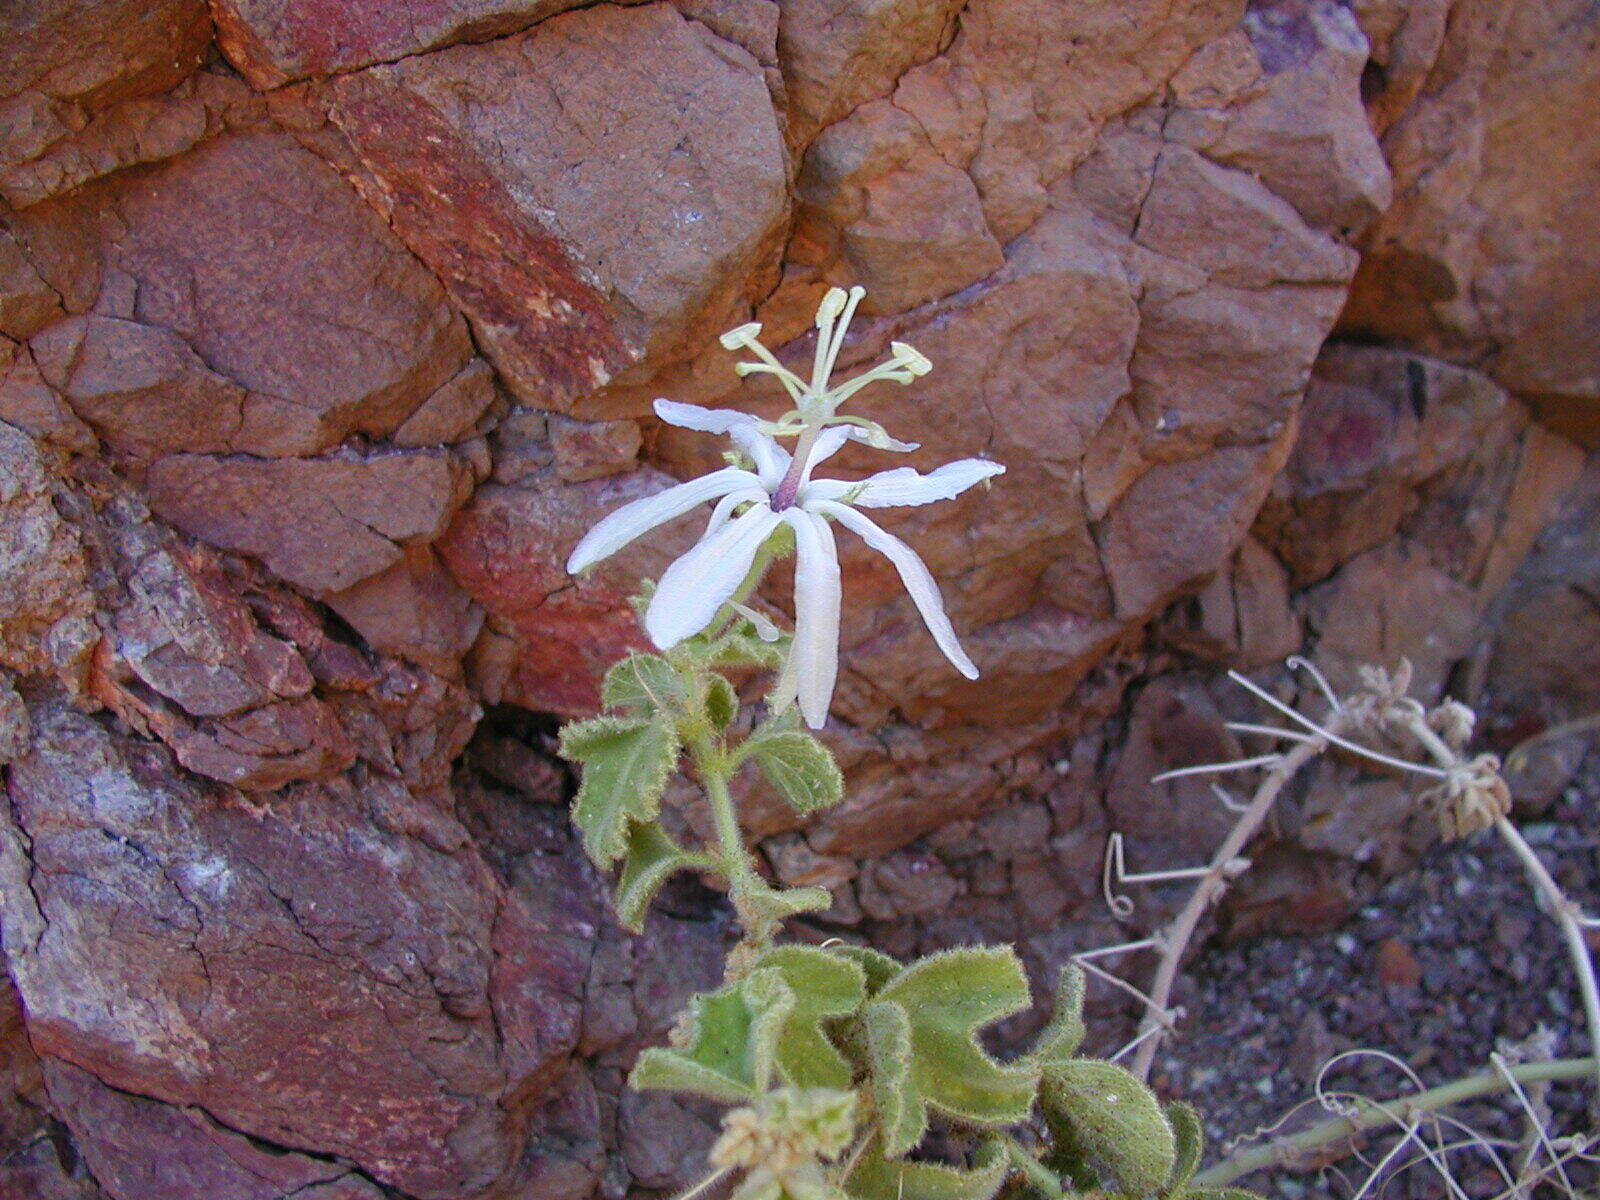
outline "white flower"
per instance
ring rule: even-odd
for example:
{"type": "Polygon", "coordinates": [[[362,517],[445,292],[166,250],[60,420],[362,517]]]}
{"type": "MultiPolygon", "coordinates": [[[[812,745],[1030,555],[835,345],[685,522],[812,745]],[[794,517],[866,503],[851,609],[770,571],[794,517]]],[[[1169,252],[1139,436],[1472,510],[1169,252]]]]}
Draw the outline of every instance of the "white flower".
{"type": "Polygon", "coordinates": [[[618,551],[644,533],[707,502],[717,501],[706,531],[695,546],[671,564],[662,577],[644,615],[646,632],[662,651],[708,627],[745,581],[764,542],[783,523],[792,528],[797,554],[795,581],[796,628],[791,654],[773,694],[779,708],[793,696],[812,729],[824,725],[837,674],[841,592],[839,563],[830,517],[890,559],[941,651],[967,678],[977,678],[977,669],[959,645],[933,578],[915,551],[857,510],[868,508],[919,505],[954,497],[975,484],[1005,471],[1003,465],[979,459],[959,460],[924,475],[908,467],[882,472],[859,482],[810,478],[812,469],[852,438],[871,441],[859,425],[811,423],[801,435],[798,464],[767,432],[768,423],[748,414],[658,400],[654,408],[664,421],[691,429],[728,434],[754,463],[755,471],[729,467],[633,502],[607,516],[583,538],[570,557],[566,570],[574,574],[618,551]]]}

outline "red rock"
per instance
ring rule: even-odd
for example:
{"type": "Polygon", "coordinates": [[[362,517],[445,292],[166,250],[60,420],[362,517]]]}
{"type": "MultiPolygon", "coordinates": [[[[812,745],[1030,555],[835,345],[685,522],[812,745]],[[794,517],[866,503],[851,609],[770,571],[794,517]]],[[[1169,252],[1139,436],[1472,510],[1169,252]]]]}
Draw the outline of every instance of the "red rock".
{"type": "Polygon", "coordinates": [[[220,44],[227,57],[256,88],[269,89],[297,79],[329,75],[429,51],[461,41],[484,41],[517,31],[573,6],[580,0],[433,0],[396,7],[377,0],[220,0],[214,7],[220,44]]]}
{"type": "Polygon", "coordinates": [[[321,596],[342,591],[402,560],[404,545],[431,541],[440,534],[471,488],[466,463],[446,450],[415,450],[361,457],[267,460],[199,455],[170,455],[151,464],[148,485],[152,510],[185,531],[216,546],[257,556],[281,578],[321,596]]]}
{"type": "Polygon", "coordinates": [[[1421,981],[1422,969],[1413,952],[1405,943],[1395,938],[1387,938],[1378,945],[1376,955],[1376,965],[1378,980],[1384,987],[1402,990],[1414,990],[1421,981]]]}
{"type": "Polygon", "coordinates": [[[549,424],[550,440],[557,474],[567,483],[576,483],[636,469],[642,442],[639,426],[635,421],[582,422],[554,416],[549,424]]]}
{"type": "Polygon", "coordinates": [[[93,604],[88,595],[88,568],[77,531],[63,519],[53,503],[55,488],[44,459],[31,439],[13,427],[0,422],[0,665],[23,674],[50,674],[66,641],[73,640],[72,629],[85,626],[93,604]]]}
{"type": "Polygon", "coordinates": [[[76,1145],[89,1164],[96,1182],[115,1200],[161,1195],[176,1200],[212,1200],[217,1197],[241,1200],[276,1200],[287,1193],[319,1200],[379,1200],[383,1192],[347,1167],[277,1148],[263,1148],[236,1132],[221,1127],[200,1109],[174,1106],[107,1088],[89,1073],[53,1060],[48,1069],[51,1104],[76,1135],[76,1145]]]}
{"type": "Polygon", "coordinates": [[[82,453],[94,453],[99,447],[93,431],[76,416],[61,397],[45,380],[29,347],[0,344],[0,419],[48,444],[82,453]]]}
{"type": "Polygon", "coordinates": [[[186,413],[181,390],[208,387],[217,375],[248,393],[241,402],[217,394],[219,412],[199,424],[194,450],[216,442],[219,428],[229,428],[229,448],[258,455],[316,453],[352,433],[388,434],[465,364],[471,352],[463,323],[445,306],[443,291],[332,170],[283,134],[256,131],[225,134],[135,180],[118,176],[65,201],[33,207],[17,224],[19,236],[46,278],[77,272],[83,253],[100,258],[103,272],[124,283],[87,298],[98,314],[156,328],[155,335],[120,334],[164,365],[141,381],[138,359],[102,358],[89,392],[115,404],[120,384],[130,391],[176,372],[183,386],[152,423],[174,437],[186,413]],[[205,364],[206,373],[170,345],[175,335],[205,364]],[[190,235],[197,226],[208,231],[203,242],[190,235]]]}
{"type": "MultiPolygon", "coordinates": [[[[606,511],[663,487],[666,482],[658,473],[642,471],[566,487],[489,485],[479,489],[438,543],[439,556],[460,585],[492,615],[491,623],[516,636],[494,694],[498,700],[541,711],[575,715],[592,713],[598,705],[600,676],[620,655],[644,645],[644,636],[625,600],[638,583],[640,567],[659,572],[669,559],[671,542],[658,537],[598,566],[591,579],[572,582],[561,566],[583,532],[606,511]]],[[[686,549],[688,539],[679,537],[677,544],[686,549]]]]}
{"type": "Polygon", "coordinates": [[[787,135],[792,145],[806,145],[818,130],[840,120],[866,101],[886,94],[909,68],[934,57],[952,35],[962,6],[952,0],[857,0],[839,6],[812,0],[792,0],[779,6],[778,44],[789,111],[787,135]]]}
{"type": "Polygon", "coordinates": [[[1339,692],[1346,693],[1358,686],[1357,668],[1367,665],[1394,666],[1405,656],[1415,668],[1413,694],[1425,700],[1439,696],[1451,665],[1465,654],[1478,631],[1479,601],[1470,588],[1428,563],[1423,553],[1384,545],[1355,559],[1326,583],[1309,592],[1305,601],[1308,625],[1318,635],[1315,660],[1339,692]]]}
{"type": "Polygon", "coordinates": [[[1313,228],[1348,232],[1364,228],[1388,208],[1393,197],[1388,166],[1368,127],[1360,82],[1370,49],[1349,7],[1327,0],[1278,0],[1254,6],[1243,23],[1262,68],[1258,93],[1248,97],[1216,124],[1189,143],[1217,162],[1253,173],[1270,191],[1290,202],[1313,228]]]}
{"type": "Polygon", "coordinates": [[[493,371],[483,359],[473,358],[460,372],[425,399],[393,433],[390,440],[397,446],[410,447],[456,442],[470,435],[497,399],[493,371]]]}
{"type": "Polygon", "coordinates": [[[43,278],[24,252],[15,235],[0,226],[0,335],[14,339],[25,339],[64,314],[60,296],[43,278]]]}
{"type": "MultiPolygon", "coordinates": [[[[292,1149],[353,1161],[369,1176],[426,1200],[457,1196],[492,1183],[516,1157],[498,1100],[516,1087],[537,1087],[573,1045],[583,958],[579,942],[532,928],[452,822],[394,778],[368,776],[286,791],[262,808],[185,780],[161,750],[110,732],[93,720],[50,705],[33,713],[40,738],[9,776],[14,827],[4,853],[5,945],[38,1051],[92,1073],[114,1089],[203,1111],[230,1130],[292,1149]],[[455,827],[454,842],[426,829],[455,827]]],[[[109,1157],[123,1154],[115,1124],[89,1121],[84,1132],[109,1157]]],[[[230,1137],[203,1123],[194,1135],[238,1162],[230,1137]]],[[[159,1121],[185,1120],[181,1113],[156,1111],[159,1121]]]]}
{"type": "Polygon", "coordinates": [[[549,19],[530,31],[480,46],[462,46],[341,77],[327,86],[332,118],[349,139],[365,168],[354,177],[409,245],[443,280],[474,325],[480,344],[519,398],[544,408],[564,408],[646,353],[658,361],[679,352],[680,342],[720,326],[770,269],[786,207],[784,161],[776,121],[759,66],[747,53],[659,3],[630,8],[599,6],[549,19]],[[591,110],[610,113],[603,125],[584,119],[591,110]]]}
{"type": "Polygon", "coordinates": [[[976,188],[966,173],[941,159],[911,116],[887,101],[868,103],[822,133],[809,148],[797,187],[805,224],[795,237],[806,242],[805,258],[824,263],[839,258],[839,278],[868,289],[863,311],[880,313],[904,311],[926,301],[939,299],[997,271],[1006,259],[986,224],[976,188]]]}
{"type": "Polygon", "coordinates": [[[402,558],[393,565],[343,591],[328,596],[327,603],[356,630],[370,646],[385,653],[402,656],[447,676],[459,674],[461,660],[476,638],[483,620],[482,611],[445,571],[430,548],[421,545],[406,547],[402,558]]]}
{"type": "Polygon", "coordinates": [[[1595,172],[1600,166],[1600,133],[1592,122],[1572,122],[1600,86],[1600,62],[1591,51],[1600,16],[1579,0],[1542,0],[1509,8],[1489,0],[1475,0],[1453,10],[1436,59],[1416,96],[1387,129],[1383,145],[1395,175],[1397,201],[1368,234],[1368,247],[1343,320],[1346,327],[1480,367],[1501,384],[1533,400],[1558,429],[1593,443],[1600,427],[1600,353],[1589,316],[1600,301],[1600,285],[1587,265],[1600,255],[1600,231],[1589,217],[1595,172]]]}
{"type": "Polygon", "coordinates": [[[105,110],[127,100],[160,92],[178,83],[197,66],[211,35],[211,18],[204,0],[69,0],[63,4],[25,0],[0,12],[0,155],[0,179],[20,165],[47,154],[105,110]],[[85,39],[84,30],[94,30],[94,37],[85,39]]]}
{"type": "Polygon", "coordinates": [[[244,422],[248,396],[243,388],[210,370],[182,338],[166,330],[134,322],[91,315],[57,322],[33,339],[29,349],[42,377],[70,408],[115,447],[143,457],[184,449],[206,452],[229,452],[244,422]]]}
{"type": "Polygon", "coordinates": [[[252,92],[234,77],[201,70],[164,94],[128,99],[90,117],[81,129],[73,129],[31,158],[0,166],[0,197],[19,209],[64,195],[91,181],[129,167],[156,162],[187,150],[231,124],[260,119],[262,105],[252,92]]]}

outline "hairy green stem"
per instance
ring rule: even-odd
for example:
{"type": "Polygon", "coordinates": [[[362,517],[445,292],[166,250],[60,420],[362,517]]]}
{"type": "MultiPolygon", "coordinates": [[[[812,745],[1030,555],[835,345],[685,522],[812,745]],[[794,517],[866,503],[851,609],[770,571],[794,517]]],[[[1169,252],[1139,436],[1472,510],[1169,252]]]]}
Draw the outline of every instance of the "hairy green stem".
{"type": "Polygon", "coordinates": [[[770,942],[777,924],[771,917],[757,913],[746,901],[751,894],[770,890],[757,871],[752,856],[746,847],[729,787],[729,781],[739,761],[705,733],[691,735],[686,739],[712,813],[721,868],[728,883],[730,899],[743,929],[743,941],[759,948],[770,942]]]}
{"type": "Polygon", "coordinates": [[[1321,1123],[1303,1131],[1250,1148],[1198,1173],[1192,1183],[1197,1187],[1224,1187],[1261,1168],[1289,1165],[1300,1155],[1362,1134],[1408,1116],[1434,1111],[1510,1088],[1512,1080],[1522,1084],[1579,1079],[1596,1071],[1600,1059],[1590,1057],[1521,1064],[1503,1071],[1489,1070],[1382,1104],[1361,1098],[1350,1101],[1353,1112],[1321,1123]]]}
{"type": "Polygon", "coordinates": [[[701,734],[688,738],[691,755],[711,809],[718,846],[725,873],[731,888],[755,878],[755,870],[744,845],[729,787],[733,764],[727,754],[708,736],[701,734]]]}

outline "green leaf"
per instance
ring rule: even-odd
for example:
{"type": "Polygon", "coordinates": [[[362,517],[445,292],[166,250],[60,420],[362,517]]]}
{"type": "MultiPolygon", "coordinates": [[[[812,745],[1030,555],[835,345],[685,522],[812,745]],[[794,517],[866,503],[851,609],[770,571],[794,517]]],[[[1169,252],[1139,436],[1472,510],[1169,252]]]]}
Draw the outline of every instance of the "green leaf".
{"type": "Polygon", "coordinates": [[[1086,1034],[1083,1010],[1086,977],[1082,967],[1070,961],[1062,965],[1054,997],[1052,1019],[1038,1035],[1031,1056],[1044,1065],[1071,1059],[1086,1034]]]}
{"type": "Polygon", "coordinates": [[[634,653],[613,665],[608,671],[602,684],[601,697],[604,707],[623,709],[634,715],[645,716],[671,712],[683,699],[683,684],[678,672],[666,659],[654,654],[634,653]]]}
{"type": "Polygon", "coordinates": [[[762,883],[755,887],[741,888],[735,897],[737,905],[751,918],[777,922],[802,913],[824,911],[831,907],[833,899],[830,891],[819,886],[813,886],[785,889],[774,889],[762,883]]]}
{"type": "Polygon", "coordinates": [[[573,806],[574,821],[578,826],[588,855],[603,869],[625,853],[629,821],[648,822],[658,816],[661,794],[680,753],[676,734],[657,721],[637,718],[601,717],[566,725],[561,731],[561,756],[582,764],[582,779],[573,806]]]}
{"type": "Polygon", "coordinates": [[[1039,1072],[1030,1064],[1004,1065],[992,1059],[976,1040],[979,1029],[1029,1007],[1030,995],[1023,969],[1011,947],[957,948],[925,958],[905,968],[862,1010],[874,1093],[883,1122],[885,1151],[894,1158],[909,1151],[926,1131],[930,1106],[958,1118],[988,1124],[1004,1124],[1025,1119],[1032,1108],[1039,1072]]]}
{"type": "Polygon", "coordinates": [[[1168,1184],[1169,1194],[1182,1194],[1198,1167],[1202,1156],[1204,1136],[1201,1116],[1193,1106],[1180,1100],[1166,1106],[1165,1116],[1173,1132],[1175,1141],[1175,1162],[1172,1176],[1168,1184]]]}
{"type": "Polygon", "coordinates": [[[1177,1151],[1175,1135],[1153,1093],[1131,1073],[1113,1063],[1090,1059],[1075,1059],[1050,1065],[1045,1072],[1039,1098],[1053,1137],[1060,1131],[1062,1143],[1073,1142],[1111,1171],[1119,1189],[1133,1195],[1142,1195],[1165,1190],[1174,1172],[1177,1151]]]}
{"type": "Polygon", "coordinates": [[[794,1008],[796,998],[779,971],[764,968],[711,992],[694,996],[670,1047],[649,1047],[642,1052],[629,1077],[630,1086],[638,1090],[657,1089],[689,1092],[728,1103],[752,1101],[768,1089],[774,1072],[777,1042],[794,1008]]]}
{"type": "Polygon", "coordinates": [[[843,781],[839,769],[830,752],[814,737],[799,731],[758,733],[745,742],[743,754],[755,762],[780,796],[799,814],[806,815],[836,804],[843,796],[843,781]]]}
{"type": "Polygon", "coordinates": [[[758,968],[777,970],[795,995],[795,1004],[778,1039],[776,1053],[778,1070],[786,1082],[797,1087],[848,1089],[853,1081],[850,1063],[828,1037],[821,1023],[826,1019],[853,1015],[866,999],[865,973],[856,963],[817,948],[800,945],[784,945],[769,951],[758,960],[758,968]]]}
{"type": "Polygon", "coordinates": [[[865,972],[868,995],[873,996],[901,971],[901,964],[887,954],[870,947],[840,942],[828,946],[828,952],[834,955],[847,958],[859,964],[865,972]]]}
{"type": "Polygon", "coordinates": [[[721,675],[711,674],[709,678],[705,699],[705,712],[717,730],[724,730],[730,726],[739,713],[739,697],[731,683],[721,675]]]}
{"type": "Polygon", "coordinates": [[[707,659],[707,666],[740,668],[751,667],[779,670],[785,660],[790,639],[787,635],[778,640],[769,642],[761,639],[747,623],[746,628],[721,638],[707,659]]]}
{"type": "Polygon", "coordinates": [[[626,841],[624,863],[615,894],[615,906],[619,921],[627,931],[640,934],[647,910],[664,882],[677,871],[695,865],[693,860],[656,821],[630,823],[626,841]]]}
{"type": "Polygon", "coordinates": [[[996,1194],[1006,1178],[1008,1165],[1004,1157],[996,1157],[985,1165],[970,1171],[933,1163],[890,1161],[883,1156],[881,1144],[875,1141],[866,1150],[845,1182],[845,1191],[852,1200],[988,1200],[996,1194]]]}
{"type": "Polygon", "coordinates": [[[1182,1193],[1182,1200],[1263,1200],[1258,1194],[1244,1189],[1227,1187],[1199,1188],[1182,1193]]]}

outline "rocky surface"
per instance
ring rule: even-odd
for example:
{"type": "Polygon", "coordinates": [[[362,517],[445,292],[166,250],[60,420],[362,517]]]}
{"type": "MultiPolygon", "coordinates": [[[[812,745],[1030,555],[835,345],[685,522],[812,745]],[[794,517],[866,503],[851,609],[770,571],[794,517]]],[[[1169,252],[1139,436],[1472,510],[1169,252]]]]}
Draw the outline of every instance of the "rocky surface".
{"type": "MultiPolygon", "coordinates": [[[[621,1087],[628,1064],[714,971],[728,916],[695,880],[674,884],[638,940],[618,930],[567,829],[554,723],[593,711],[604,667],[641,640],[626,599],[695,537],[695,516],[572,581],[564,557],[599,513],[718,464],[723,445],[654,420],[654,396],[780,412],[777,391],[733,376],[716,334],[752,317],[787,361],[809,362],[813,306],[832,283],[870,289],[842,360],[849,370],[908,340],[936,364],[914,387],[867,390],[860,407],[921,446],[914,467],[981,453],[1009,468],[989,489],[884,519],[927,558],[982,677],[950,673],[886,562],[846,537],[844,669],[828,736],[850,778],[847,802],[806,825],[742,782],[762,857],[780,880],[830,887],[837,904],[802,935],[863,937],[898,953],[1012,938],[1042,979],[1069,953],[1142,929],[1166,910],[1158,894],[1124,927],[1103,909],[1099,870],[1109,831],[1125,835],[1131,869],[1189,865],[1210,851],[1229,818],[1204,785],[1149,776],[1242,749],[1223,722],[1261,715],[1221,674],[1235,666],[1291,693],[1283,657],[1301,652],[1343,685],[1361,664],[1409,656],[1428,695],[1450,689],[1481,708],[1496,749],[1595,711],[1597,471],[1578,444],[1594,434],[1593,128],[1574,120],[1600,69],[1592,12],[1566,0],[1208,0],[1187,4],[1026,0],[718,0],[582,5],[553,0],[24,1],[0,14],[0,751],[9,803],[0,813],[0,1194],[83,1200],[575,1199],[662,1195],[699,1178],[713,1113],[621,1087]]],[[[1432,836],[1400,784],[1327,762],[1288,798],[1224,918],[1233,935],[1320,929],[1352,911],[1432,836]]],[[[1541,742],[1515,779],[1529,811],[1564,794],[1584,744],[1570,735],[1541,742]]],[[[900,463],[855,446],[830,463],[848,477],[900,463]]],[[[781,615],[791,601],[779,578],[762,599],[781,615]]]]}

